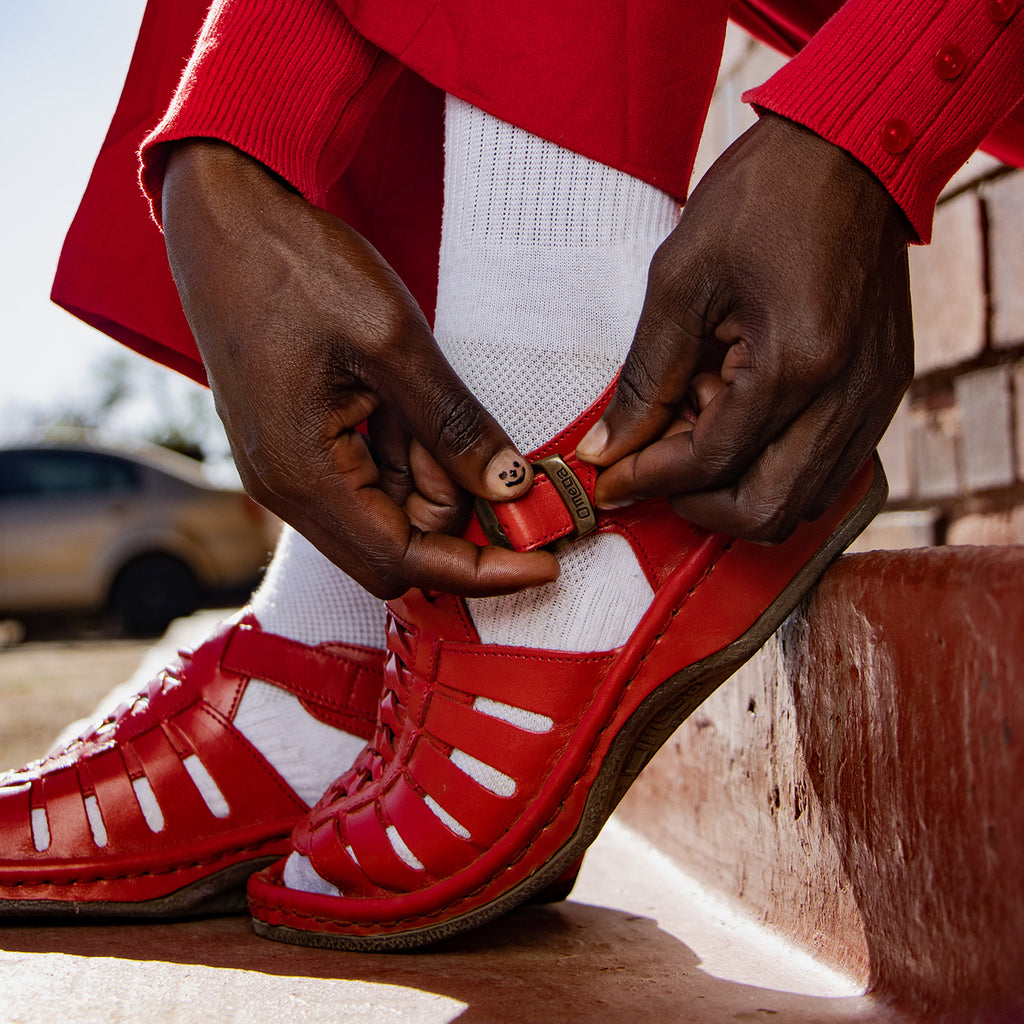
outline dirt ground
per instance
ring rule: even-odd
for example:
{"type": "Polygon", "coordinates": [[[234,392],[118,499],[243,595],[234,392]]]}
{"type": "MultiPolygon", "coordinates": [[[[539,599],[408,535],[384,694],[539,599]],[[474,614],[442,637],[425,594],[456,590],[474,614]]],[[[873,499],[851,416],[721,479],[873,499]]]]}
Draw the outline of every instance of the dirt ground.
{"type": "Polygon", "coordinates": [[[152,641],[139,640],[74,639],[28,642],[0,648],[0,769],[17,767],[45,753],[57,735],[69,722],[88,714],[108,691],[131,676],[152,641]]]}

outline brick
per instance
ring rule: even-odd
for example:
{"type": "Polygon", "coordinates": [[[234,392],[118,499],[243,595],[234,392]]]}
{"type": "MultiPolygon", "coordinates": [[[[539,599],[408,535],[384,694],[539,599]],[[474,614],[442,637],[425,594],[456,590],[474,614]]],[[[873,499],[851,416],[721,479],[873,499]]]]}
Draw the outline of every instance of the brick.
{"type": "Polygon", "coordinates": [[[1012,952],[1024,949],[1024,873],[1024,822],[1018,795],[1024,786],[1024,549],[947,547],[907,552],[879,552],[840,558],[764,649],[705,703],[660,751],[620,805],[620,816],[705,885],[739,902],[754,918],[856,978],[868,977],[875,995],[907,1008],[914,1020],[1021,1021],[1021,957],[1012,952]]]}
{"type": "Polygon", "coordinates": [[[913,410],[910,416],[911,453],[915,496],[918,500],[928,501],[954,497],[959,493],[956,452],[957,430],[955,410],[944,409],[928,411],[913,410]]]}
{"type": "Polygon", "coordinates": [[[922,510],[887,512],[880,514],[850,546],[848,552],[853,553],[880,550],[896,550],[934,546],[936,539],[937,514],[933,509],[922,510]]]}
{"type": "Polygon", "coordinates": [[[983,513],[971,513],[960,517],[951,522],[947,531],[946,543],[952,545],[1015,545],[1024,544],[1024,508],[1019,507],[1015,509],[983,513]]]}
{"type": "Polygon", "coordinates": [[[1006,166],[1000,161],[979,149],[970,158],[954,175],[948,183],[940,196],[939,202],[942,203],[943,199],[953,193],[975,184],[1000,171],[1006,166]]]}
{"type": "Polygon", "coordinates": [[[986,306],[983,247],[979,201],[975,193],[965,193],[942,206],[936,213],[933,241],[930,246],[913,246],[910,255],[912,296],[914,312],[916,365],[918,375],[953,366],[979,356],[986,346],[986,306]]]}
{"type": "Polygon", "coordinates": [[[992,311],[992,336],[994,347],[1007,347],[1024,342],[1024,247],[1024,173],[1019,171],[986,185],[983,194],[987,208],[989,227],[990,267],[992,311]]]}
{"type": "Polygon", "coordinates": [[[1018,479],[1024,482],[1024,363],[1016,367],[1014,371],[1015,414],[1017,467],[1018,479]]]}
{"type": "Polygon", "coordinates": [[[961,482],[968,490],[975,491],[1012,485],[1015,481],[1015,472],[1012,431],[1011,384],[1011,367],[997,366],[962,375],[954,381],[954,390],[960,418],[959,468],[961,482]]]}
{"type": "Polygon", "coordinates": [[[905,398],[898,408],[887,430],[878,444],[878,452],[883,464],[889,484],[889,501],[908,500],[912,494],[912,479],[909,444],[908,409],[908,400],[905,398]]]}

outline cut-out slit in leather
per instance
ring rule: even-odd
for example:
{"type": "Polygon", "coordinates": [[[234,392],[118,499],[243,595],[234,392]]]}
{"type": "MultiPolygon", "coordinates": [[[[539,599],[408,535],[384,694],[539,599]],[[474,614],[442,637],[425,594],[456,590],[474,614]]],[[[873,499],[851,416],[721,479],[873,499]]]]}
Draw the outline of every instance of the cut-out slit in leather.
{"type": "Polygon", "coordinates": [[[43,852],[48,849],[51,841],[48,818],[45,807],[36,807],[31,810],[31,828],[35,849],[39,852],[43,852]]]}
{"type": "Polygon", "coordinates": [[[141,811],[148,827],[152,832],[157,833],[162,831],[165,823],[163,813],[154,793],[151,785],[147,777],[132,779],[132,786],[141,811]]]}
{"type": "Polygon", "coordinates": [[[553,720],[548,716],[539,714],[482,696],[477,696],[472,704],[473,709],[481,713],[500,720],[526,731],[539,734],[550,732],[553,727],[553,720]]]}
{"type": "Polygon", "coordinates": [[[398,857],[411,868],[420,871],[424,870],[424,866],[412,852],[407,845],[395,826],[392,825],[387,827],[386,832],[391,845],[398,857]]]}
{"type": "Polygon", "coordinates": [[[182,763],[210,811],[216,818],[227,818],[230,813],[230,808],[221,791],[205,766],[198,756],[193,754],[183,759],[182,763]]]}
{"type": "Polygon", "coordinates": [[[496,769],[482,762],[461,750],[456,749],[451,752],[450,759],[453,764],[484,788],[498,796],[507,797],[514,795],[516,788],[515,780],[496,769]]]}
{"type": "Polygon", "coordinates": [[[460,837],[467,840],[471,838],[471,833],[447,811],[439,805],[433,797],[428,795],[424,797],[424,802],[434,815],[453,832],[460,837]]]}
{"type": "Polygon", "coordinates": [[[85,798],[85,809],[92,834],[94,843],[101,848],[107,846],[108,838],[106,829],[96,795],[91,795],[85,798]]]}

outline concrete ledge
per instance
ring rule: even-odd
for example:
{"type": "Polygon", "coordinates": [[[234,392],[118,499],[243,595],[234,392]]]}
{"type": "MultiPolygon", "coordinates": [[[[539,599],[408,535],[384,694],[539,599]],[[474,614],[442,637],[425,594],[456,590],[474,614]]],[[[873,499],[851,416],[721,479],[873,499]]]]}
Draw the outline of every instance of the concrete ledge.
{"type": "Polygon", "coordinates": [[[842,558],[755,660],[732,679],[669,742],[625,799],[619,814],[693,875],[734,899],[781,934],[865,983],[876,995],[920,1019],[992,1023],[1024,1019],[1024,640],[1024,548],[957,548],[862,554],[842,558]]]}

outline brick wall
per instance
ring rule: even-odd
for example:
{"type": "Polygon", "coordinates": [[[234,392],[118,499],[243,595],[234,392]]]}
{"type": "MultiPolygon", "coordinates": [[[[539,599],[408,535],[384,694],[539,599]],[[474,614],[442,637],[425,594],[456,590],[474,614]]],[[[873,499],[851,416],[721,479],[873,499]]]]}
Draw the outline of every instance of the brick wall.
{"type": "MultiPolygon", "coordinates": [[[[880,446],[891,490],[888,507],[856,545],[860,550],[951,544],[1024,544],[1024,170],[1014,170],[979,152],[950,182],[937,208],[933,243],[911,251],[912,296],[915,322],[916,378],[880,446]]],[[[754,121],[754,114],[739,100],[744,90],[761,82],[783,63],[783,58],[730,27],[721,72],[695,168],[695,181],[722,150],[754,121]]]]}

